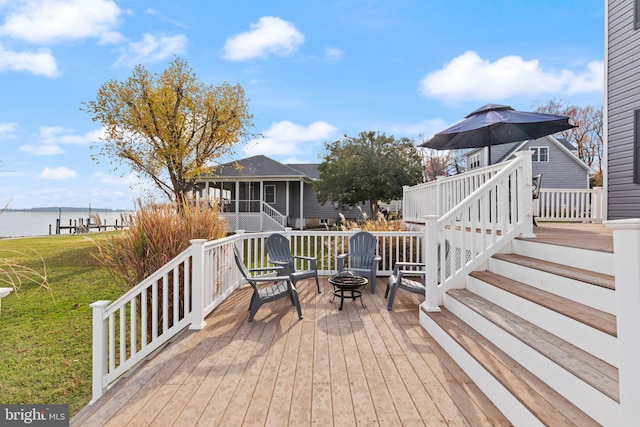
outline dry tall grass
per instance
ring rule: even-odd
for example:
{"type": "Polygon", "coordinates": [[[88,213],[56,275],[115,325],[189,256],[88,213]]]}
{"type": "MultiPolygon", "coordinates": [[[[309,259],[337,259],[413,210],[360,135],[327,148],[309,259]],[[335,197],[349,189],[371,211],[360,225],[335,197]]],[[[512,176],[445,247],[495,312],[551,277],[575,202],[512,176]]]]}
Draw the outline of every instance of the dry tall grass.
{"type": "Polygon", "coordinates": [[[378,212],[375,219],[370,219],[365,212],[361,211],[362,218],[355,220],[347,220],[342,213],[339,214],[341,221],[339,226],[342,231],[350,231],[356,229],[356,228],[365,231],[406,231],[411,230],[409,226],[401,221],[397,220],[389,220],[380,212],[378,212]]]}
{"type": "Polygon", "coordinates": [[[100,261],[124,281],[124,288],[130,288],[143,280],[190,246],[190,240],[195,239],[214,240],[226,236],[227,224],[217,208],[205,208],[195,205],[183,204],[179,210],[173,205],[167,204],[143,203],[139,199],[137,209],[124,220],[129,224],[129,228],[121,233],[99,243],[100,261]]]}

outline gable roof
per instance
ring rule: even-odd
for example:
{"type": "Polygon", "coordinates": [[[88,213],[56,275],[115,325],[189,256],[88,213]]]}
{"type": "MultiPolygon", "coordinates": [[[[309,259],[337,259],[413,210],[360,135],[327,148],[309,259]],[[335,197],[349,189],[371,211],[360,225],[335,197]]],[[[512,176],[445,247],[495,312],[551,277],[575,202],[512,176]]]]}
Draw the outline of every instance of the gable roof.
{"type": "Polygon", "coordinates": [[[263,155],[258,155],[228,163],[217,166],[213,175],[208,175],[205,177],[220,180],[225,180],[239,178],[266,179],[278,180],[287,179],[293,179],[297,180],[302,179],[308,181],[318,178],[319,174],[317,168],[319,164],[295,164],[287,165],[283,164],[263,155]]]}
{"type": "MultiPolygon", "coordinates": [[[[594,174],[596,172],[580,159],[574,152],[576,149],[570,142],[563,138],[558,139],[550,135],[539,138],[536,140],[527,140],[508,144],[514,144],[496,163],[502,162],[512,157],[517,152],[521,150],[527,143],[546,139],[558,147],[562,151],[572,160],[577,163],[590,174],[594,174]]],[[[487,147],[478,147],[480,148],[474,148],[463,155],[467,156],[487,147]]]]}

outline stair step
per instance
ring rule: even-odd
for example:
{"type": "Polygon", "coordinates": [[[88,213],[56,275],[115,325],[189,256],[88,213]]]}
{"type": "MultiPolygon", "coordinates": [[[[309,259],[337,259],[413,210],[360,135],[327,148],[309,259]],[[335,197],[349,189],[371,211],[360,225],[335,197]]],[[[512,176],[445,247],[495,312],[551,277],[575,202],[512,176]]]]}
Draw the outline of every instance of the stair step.
{"type": "Polygon", "coordinates": [[[579,281],[614,290],[615,288],[614,276],[578,268],[516,254],[495,254],[493,258],[518,264],[523,266],[579,281]]]}
{"type": "Polygon", "coordinates": [[[617,328],[615,316],[605,312],[551,293],[502,276],[488,271],[475,271],[469,274],[470,276],[486,282],[500,289],[513,294],[582,323],[614,337],[617,337],[617,328]]]}
{"type": "Polygon", "coordinates": [[[423,308],[421,309],[469,354],[489,372],[520,402],[545,425],[552,426],[569,425],[582,426],[599,425],[598,423],[522,366],[479,333],[444,307],[441,312],[428,312],[423,308]]]}
{"type": "Polygon", "coordinates": [[[458,289],[447,291],[449,295],[523,342],[597,390],[619,403],[618,369],[572,344],[529,322],[501,307],[467,290],[458,289]]]}

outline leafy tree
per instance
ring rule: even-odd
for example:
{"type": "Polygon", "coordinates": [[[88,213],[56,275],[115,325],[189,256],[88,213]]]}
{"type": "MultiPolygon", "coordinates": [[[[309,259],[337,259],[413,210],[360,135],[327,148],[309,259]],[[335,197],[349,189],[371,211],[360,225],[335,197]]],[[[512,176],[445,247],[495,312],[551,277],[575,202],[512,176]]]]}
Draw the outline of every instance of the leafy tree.
{"type": "Polygon", "coordinates": [[[583,161],[589,166],[596,171],[593,184],[598,185],[602,185],[602,166],[601,166],[603,155],[603,111],[601,106],[592,106],[590,105],[583,107],[572,105],[567,105],[563,100],[552,99],[538,106],[536,111],[551,114],[557,114],[571,117],[572,121],[578,127],[561,132],[561,136],[566,139],[576,147],[578,156],[583,161]]]}
{"type": "Polygon", "coordinates": [[[343,206],[352,205],[369,200],[372,213],[377,212],[379,201],[388,202],[402,198],[402,185],[413,185],[422,181],[421,157],[411,140],[404,138],[397,140],[392,136],[371,132],[361,132],[358,137],[344,136],[341,140],[325,144],[324,161],[319,165],[320,179],[314,183],[318,201],[322,203],[329,201],[336,202],[343,206]]]}
{"type": "Polygon", "coordinates": [[[234,146],[248,135],[247,129],[252,125],[244,90],[238,85],[233,86],[226,83],[216,87],[206,85],[197,79],[195,72],[183,60],[176,58],[163,73],[151,75],[142,65],[136,67],[131,77],[123,82],[111,80],[101,86],[95,100],[83,104],[83,110],[91,114],[93,120],[103,123],[105,134],[94,147],[98,149],[98,154],[93,156],[96,161],[101,157],[122,162],[141,176],[150,178],[159,189],[173,201],[182,201],[186,193],[193,189],[198,175],[211,172],[213,161],[231,152],[234,146]]]}

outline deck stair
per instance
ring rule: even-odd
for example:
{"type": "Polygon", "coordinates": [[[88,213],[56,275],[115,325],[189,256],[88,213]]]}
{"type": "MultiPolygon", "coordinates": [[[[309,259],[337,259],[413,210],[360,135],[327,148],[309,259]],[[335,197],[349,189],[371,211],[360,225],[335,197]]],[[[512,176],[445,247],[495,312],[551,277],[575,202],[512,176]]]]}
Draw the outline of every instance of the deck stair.
{"type": "Polygon", "coordinates": [[[516,426],[601,425],[618,425],[619,413],[618,357],[617,350],[614,279],[611,274],[612,254],[578,249],[557,250],[549,244],[515,240],[507,253],[497,254],[488,261],[484,271],[474,271],[466,277],[465,289],[453,289],[444,294],[442,312],[427,312],[425,307],[420,312],[421,324],[438,341],[516,426]]]}

